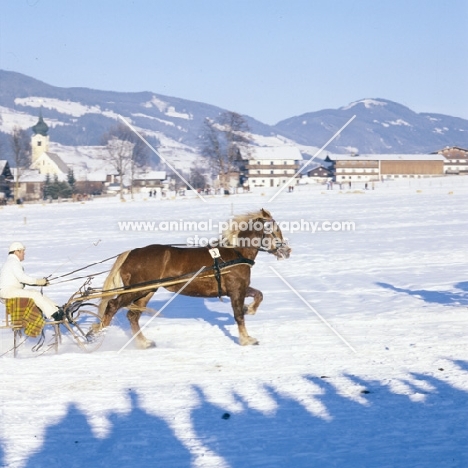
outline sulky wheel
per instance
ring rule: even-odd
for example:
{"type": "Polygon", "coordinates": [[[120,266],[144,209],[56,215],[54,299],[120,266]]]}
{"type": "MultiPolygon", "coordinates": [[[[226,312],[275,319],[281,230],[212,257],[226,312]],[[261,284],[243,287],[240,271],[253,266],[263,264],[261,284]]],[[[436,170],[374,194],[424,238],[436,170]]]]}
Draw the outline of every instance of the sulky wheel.
{"type": "Polygon", "coordinates": [[[63,323],[70,333],[73,339],[84,352],[92,352],[98,349],[101,345],[104,339],[104,333],[102,327],[102,321],[97,311],[97,305],[92,303],[75,303],[67,308],[66,314],[66,318],[63,323]]]}

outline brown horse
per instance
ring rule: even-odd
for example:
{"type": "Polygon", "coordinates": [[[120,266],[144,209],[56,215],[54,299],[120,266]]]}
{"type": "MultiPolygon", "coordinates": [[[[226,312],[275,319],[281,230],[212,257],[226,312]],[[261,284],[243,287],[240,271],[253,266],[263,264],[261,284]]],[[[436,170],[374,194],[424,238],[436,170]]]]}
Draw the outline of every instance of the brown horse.
{"type": "Polygon", "coordinates": [[[242,346],[258,344],[257,340],[249,335],[246,329],[244,315],[255,313],[263,298],[262,292],[250,287],[250,270],[259,251],[263,251],[273,254],[279,259],[288,258],[291,251],[278,226],[268,211],[262,210],[233,218],[215,246],[199,247],[180,247],[156,244],[134,249],[120,254],[104,284],[103,291],[117,291],[114,298],[102,298],[99,309],[103,327],[107,327],[118,310],[123,307],[128,308],[127,316],[138,347],[143,349],[155,346],[154,342],[144,337],[139,326],[139,319],[148,302],[159,287],[188,296],[201,297],[229,296],[239,332],[239,342],[242,346]],[[244,306],[245,297],[253,297],[253,302],[248,306],[244,306]]]}

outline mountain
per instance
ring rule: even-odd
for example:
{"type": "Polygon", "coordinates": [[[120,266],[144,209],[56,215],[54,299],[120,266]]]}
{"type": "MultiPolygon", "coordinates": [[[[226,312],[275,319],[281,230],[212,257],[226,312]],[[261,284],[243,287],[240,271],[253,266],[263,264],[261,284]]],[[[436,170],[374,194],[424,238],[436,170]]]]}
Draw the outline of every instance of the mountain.
{"type": "Polygon", "coordinates": [[[468,120],[439,114],[417,113],[402,105],[385,99],[363,99],[335,110],[331,109],[308,113],[281,121],[274,126],[276,131],[300,144],[309,145],[318,145],[324,143],[354,115],[356,116],[352,123],[327,147],[328,151],[338,153],[348,153],[352,152],[369,154],[396,153],[429,153],[447,146],[455,146],[468,147],[468,120]]]}
{"type": "MultiPolygon", "coordinates": [[[[215,119],[224,109],[207,104],[146,92],[133,93],[102,91],[84,88],[64,88],[56,87],[18,73],[0,70],[0,130],[3,134],[3,151],[8,152],[9,145],[6,139],[15,124],[28,129],[36,123],[40,111],[51,129],[49,133],[53,142],[70,146],[91,146],[100,145],[102,136],[119,121],[118,115],[122,116],[145,134],[146,138],[152,145],[161,148],[161,152],[170,158],[182,155],[196,155],[203,123],[206,118],[215,119]]],[[[272,134],[272,128],[245,115],[250,128],[257,134],[264,135],[272,134]]],[[[155,162],[160,162],[155,155],[155,162]]]]}
{"type": "MultiPolygon", "coordinates": [[[[16,72],[0,70],[0,159],[11,159],[8,137],[15,125],[25,128],[31,128],[37,121],[40,110],[50,129],[51,142],[70,147],[87,147],[100,145],[102,135],[118,122],[118,115],[122,116],[144,133],[150,143],[158,148],[159,152],[171,161],[178,160],[180,165],[187,165],[199,156],[198,148],[204,120],[208,118],[214,119],[227,110],[212,105],[154,93],[149,91],[134,93],[103,91],[84,88],[66,88],[56,87],[16,72]]],[[[257,142],[261,144],[297,143],[304,154],[314,154],[316,148],[320,147],[350,118],[356,114],[355,120],[327,148],[327,152],[342,153],[356,152],[365,153],[425,153],[435,151],[446,146],[468,147],[468,120],[437,114],[417,113],[397,103],[382,99],[364,99],[338,109],[330,109],[313,112],[283,120],[272,127],[248,116],[244,116],[257,142]]],[[[154,163],[160,162],[159,158],[153,154],[154,163]]]]}

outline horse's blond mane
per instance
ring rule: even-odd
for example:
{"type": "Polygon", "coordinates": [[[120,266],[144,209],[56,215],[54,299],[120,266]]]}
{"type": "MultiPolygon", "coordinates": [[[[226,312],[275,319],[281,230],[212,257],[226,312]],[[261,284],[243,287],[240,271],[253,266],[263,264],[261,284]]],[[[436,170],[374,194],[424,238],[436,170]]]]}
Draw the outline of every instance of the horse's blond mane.
{"type": "Polygon", "coordinates": [[[235,239],[238,237],[239,233],[243,231],[240,227],[242,227],[243,223],[247,223],[251,221],[259,219],[266,220],[273,220],[272,215],[266,210],[262,209],[254,212],[250,212],[243,214],[237,215],[232,218],[229,223],[229,228],[223,231],[222,236],[224,241],[229,245],[235,245],[235,239]]]}

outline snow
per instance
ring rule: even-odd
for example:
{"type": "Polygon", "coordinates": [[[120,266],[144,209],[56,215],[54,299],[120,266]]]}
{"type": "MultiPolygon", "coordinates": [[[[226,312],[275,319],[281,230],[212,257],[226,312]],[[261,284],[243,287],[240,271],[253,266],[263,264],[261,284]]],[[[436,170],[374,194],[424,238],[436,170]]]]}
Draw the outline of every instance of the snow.
{"type": "MultiPolygon", "coordinates": [[[[60,156],[64,163],[73,169],[76,180],[92,180],[98,178],[106,173],[112,173],[116,170],[106,160],[107,149],[103,146],[70,146],[64,145],[54,142],[50,142],[50,150],[60,156]]],[[[198,157],[191,150],[188,146],[165,137],[161,138],[164,134],[156,132],[146,132],[145,135],[154,135],[161,139],[162,146],[157,148],[158,154],[162,155],[161,162],[168,162],[177,168],[185,170],[197,161],[198,157]]]]}
{"type": "Polygon", "coordinates": [[[164,113],[168,107],[168,103],[164,101],[163,101],[155,96],[153,96],[151,100],[147,102],[142,104],[143,107],[150,108],[154,106],[162,113],[164,113]]]}
{"type": "Polygon", "coordinates": [[[75,117],[80,117],[88,113],[101,113],[101,110],[99,106],[87,106],[78,102],[70,101],[64,101],[59,99],[53,98],[31,96],[26,98],[15,98],[15,104],[19,105],[39,108],[43,107],[55,110],[62,113],[71,115],[75,117]]]}
{"type": "Polygon", "coordinates": [[[363,104],[367,109],[369,109],[376,106],[384,106],[388,104],[385,102],[373,99],[361,99],[363,100],[356,101],[352,103],[351,103],[347,106],[340,108],[343,110],[348,110],[355,106],[359,104],[363,104]]]}
{"type": "Polygon", "coordinates": [[[181,119],[192,120],[193,116],[185,112],[177,112],[174,106],[171,106],[166,102],[162,100],[155,96],[153,96],[151,100],[146,102],[142,104],[143,107],[148,108],[155,107],[162,113],[170,117],[181,118],[181,119]]]}
{"type": "MultiPolygon", "coordinates": [[[[468,383],[467,305],[468,295],[466,233],[468,229],[468,177],[443,177],[431,179],[403,179],[383,183],[368,191],[355,183],[351,190],[326,190],[321,186],[297,186],[293,194],[284,191],[269,204],[274,189],[223,197],[161,199],[139,198],[121,203],[117,197],[78,203],[55,203],[0,207],[1,249],[5,254],[10,241],[21,240],[26,246],[25,271],[32,275],[61,275],[128,249],[155,243],[179,243],[195,233],[179,231],[118,231],[118,221],[226,221],[232,214],[265,208],[280,222],[354,221],[355,231],[284,231],[293,249],[290,259],[280,262],[261,252],[252,271],[252,286],[262,290],[265,298],[256,315],[247,317],[247,329],[261,344],[252,348],[237,345],[237,330],[228,301],[177,296],[158,318],[144,315],[145,335],[157,342],[157,348],[141,351],[130,345],[120,352],[130,336],[124,310],[117,314],[100,349],[86,355],[65,336],[58,354],[51,352],[38,356],[31,351],[35,339],[22,346],[16,359],[9,353],[1,357],[2,375],[1,396],[0,465],[8,468],[39,467],[265,467],[468,467],[467,423],[468,383]]],[[[83,280],[49,285],[44,292],[63,304],[83,280]]],[[[159,290],[149,305],[160,310],[173,295],[159,290]]],[[[11,348],[11,331],[1,330],[1,352],[11,348]]],[[[103,278],[97,275],[92,284],[99,287],[103,278]]],[[[102,264],[90,270],[102,271],[102,264]]]]}
{"type": "Polygon", "coordinates": [[[391,125],[400,126],[407,126],[411,127],[412,125],[402,119],[398,119],[396,120],[387,122],[391,125]]]}
{"type": "Polygon", "coordinates": [[[175,127],[175,125],[173,122],[146,115],[147,114],[137,113],[132,113],[131,115],[135,117],[141,117],[146,118],[151,120],[155,120],[169,126],[175,127]]]}
{"type": "Polygon", "coordinates": [[[194,117],[190,114],[183,112],[177,112],[173,106],[169,106],[166,113],[167,116],[172,117],[184,119],[188,120],[192,120],[193,118],[194,117]]]}
{"type": "Polygon", "coordinates": [[[66,100],[66,101],[54,98],[40,97],[34,96],[23,98],[15,98],[15,104],[23,106],[36,107],[38,108],[43,107],[55,110],[63,114],[67,114],[77,118],[89,113],[101,114],[107,117],[117,120],[118,118],[118,114],[109,110],[102,111],[99,105],[91,106],[84,105],[78,102],[66,100]]]}
{"type": "MultiPolygon", "coordinates": [[[[37,116],[33,116],[17,111],[1,106],[0,107],[0,113],[1,117],[0,122],[0,131],[7,133],[11,133],[16,126],[21,128],[26,129],[31,127],[37,123],[37,116]]],[[[66,125],[63,123],[52,119],[48,119],[48,126],[53,127],[60,125],[66,125]]]]}

